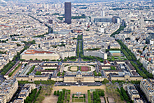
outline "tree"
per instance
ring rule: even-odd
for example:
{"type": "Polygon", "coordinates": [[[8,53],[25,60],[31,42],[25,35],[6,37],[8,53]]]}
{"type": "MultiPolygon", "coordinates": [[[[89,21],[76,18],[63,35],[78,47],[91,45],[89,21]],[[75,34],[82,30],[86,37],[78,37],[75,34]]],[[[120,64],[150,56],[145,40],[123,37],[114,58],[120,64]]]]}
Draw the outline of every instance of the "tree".
{"type": "Polygon", "coordinates": [[[103,89],[101,92],[101,96],[105,96],[104,91],[103,89]]]}
{"type": "Polygon", "coordinates": [[[42,72],[38,71],[34,74],[37,75],[41,75],[41,73],[42,72]]]}
{"type": "Polygon", "coordinates": [[[58,72],[57,76],[60,76],[60,72],[58,72]]]}
{"type": "Polygon", "coordinates": [[[102,82],[102,84],[103,84],[110,83],[108,82],[110,81],[105,78],[102,82]]]}
{"type": "Polygon", "coordinates": [[[57,91],[57,96],[59,96],[59,91],[57,91]]]}
{"type": "Polygon", "coordinates": [[[57,95],[57,93],[58,92],[54,91],[54,95],[57,95]]]}
{"type": "Polygon", "coordinates": [[[65,73],[63,71],[62,75],[63,77],[65,73]]]}
{"type": "Polygon", "coordinates": [[[99,71],[98,76],[102,76],[102,75],[99,71]]]}

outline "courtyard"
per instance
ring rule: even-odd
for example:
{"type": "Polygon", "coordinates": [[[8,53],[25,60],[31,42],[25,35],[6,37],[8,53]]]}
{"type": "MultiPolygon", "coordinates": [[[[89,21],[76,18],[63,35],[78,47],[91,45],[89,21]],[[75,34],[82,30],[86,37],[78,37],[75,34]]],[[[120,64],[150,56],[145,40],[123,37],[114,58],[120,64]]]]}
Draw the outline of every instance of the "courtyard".
{"type": "MultiPolygon", "coordinates": [[[[100,86],[54,86],[52,92],[50,96],[45,97],[45,98],[42,103],[51,103],[52,100],[52,103],[57,103],[58,97],[59,96],[52,95],[55,93],[53,92],[61,89],[66,89],[71,91],[71,95],[78,93],[76,92],[81,92],[81,93],[86,95],[85,101],[87,102],[85,103],[87,103],[88,100],[87,95],[87,91],[91,89],[103,89],[105,91],[106,90],[106,86],[104,85],[100,86]]],[[[71,99],[70,103],[72,103],[72,96],[71,98],[70,101],[71,99]]]]}

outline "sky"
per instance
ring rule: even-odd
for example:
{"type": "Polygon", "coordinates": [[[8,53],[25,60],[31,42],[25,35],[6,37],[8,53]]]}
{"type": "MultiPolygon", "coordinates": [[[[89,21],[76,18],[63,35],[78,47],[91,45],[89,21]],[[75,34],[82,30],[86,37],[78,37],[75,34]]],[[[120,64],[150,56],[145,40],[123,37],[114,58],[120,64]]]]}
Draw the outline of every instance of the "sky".
{"type": "MultiPolygon", "coordinates": [[[[41,2],[51,2],[51,3],[56,3],[56,2],[65,2],[65,1],[75,2],[75,3],[80,3],[80,2],[83,2],[84,3],[85,2],[85,3],[90,3],[90,2],[107,2],[107,1],[137,1],[137,0],[0,0],[0,3],[6,3],[6,2],[13,1],[13,2],[18,2],[21,3],[21,2],[36,2],[36,3],[41,3],[41,2]]],[[[145,2],[146,0],[144,0],[145,2]]],[[[141,1],[141,0],[140,1],[141,1]]],[[[143,1],[143,0],[142,0],[143,1]]]]}

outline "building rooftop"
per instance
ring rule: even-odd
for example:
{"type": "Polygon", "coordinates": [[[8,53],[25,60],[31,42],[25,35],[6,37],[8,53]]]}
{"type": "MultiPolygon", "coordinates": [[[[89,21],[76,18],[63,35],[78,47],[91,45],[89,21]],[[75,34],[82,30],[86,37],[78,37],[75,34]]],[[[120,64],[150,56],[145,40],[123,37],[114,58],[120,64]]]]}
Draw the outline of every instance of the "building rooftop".
{"type": "Polygon", "coordinates": [[[28,50],[23,53],[25,54],[52,54],[53,52],[46,51],[42,51],[32,50],[28,50]]]}

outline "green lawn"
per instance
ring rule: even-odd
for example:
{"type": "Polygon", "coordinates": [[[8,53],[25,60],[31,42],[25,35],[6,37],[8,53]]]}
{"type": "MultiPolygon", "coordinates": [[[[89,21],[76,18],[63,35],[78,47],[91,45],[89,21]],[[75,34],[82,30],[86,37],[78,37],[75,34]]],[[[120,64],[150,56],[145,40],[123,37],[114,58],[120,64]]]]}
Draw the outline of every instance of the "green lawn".
{"type": "Polygon", "coordinates": [[[108,59],[106,59],[110,61],[119,60],[128,60],[123,56],[108,56],[108,59]]]}
{"type": "Polygon", "coordinates": [[[83,98],[72,98],[72,102],[85,102],[85,99],[83,98]]]}
{"type": "Polygon", "coordinates": [[[76,59],[68,59],[71,61],[76,61],[76,59]]]}

